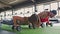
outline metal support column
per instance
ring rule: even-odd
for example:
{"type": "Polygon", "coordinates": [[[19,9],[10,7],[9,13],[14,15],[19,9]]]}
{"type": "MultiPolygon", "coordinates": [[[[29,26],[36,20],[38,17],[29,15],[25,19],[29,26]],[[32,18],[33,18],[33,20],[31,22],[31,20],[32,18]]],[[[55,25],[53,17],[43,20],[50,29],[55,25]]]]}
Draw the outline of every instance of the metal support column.
{"type": "Polygon", "coordinates": [[[32,0],[34,7],[35,12],[37,12],[37,4],[36,0],[32,0]]]}
{"type": "Polygon", "coordinates": [[[12,16],[14,11],[12,8],[12,16]]]}
{"type": "Polygon", "coordinates": [[[6,12],[4,12],[4,20],[6,17],[6,12]]]}
{"type": "Polygon", "coordinates": [[[58,6],[58,10],[57,8],[58,12],[58,16],[59,16],[59,12],[60,8],[59,10],[60,6],[59,8],[59,2],[57,2],[58,6]]]}

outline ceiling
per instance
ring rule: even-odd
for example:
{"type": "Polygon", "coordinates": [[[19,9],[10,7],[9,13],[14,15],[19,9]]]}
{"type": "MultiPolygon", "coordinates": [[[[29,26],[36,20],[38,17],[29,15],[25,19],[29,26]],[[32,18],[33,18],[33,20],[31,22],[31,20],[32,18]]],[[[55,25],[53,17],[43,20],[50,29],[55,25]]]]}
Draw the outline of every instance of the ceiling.
{"type": "Polygon", "coordinates": [[[20,3],[28,0],[0,0],[0,6],[1,4],[0,8],[4,7],[7,6],[5,7],[10,7],[10,5],[14,5],[18,3],[20,3]]]}
{"type": "MultiPolygon", "coordinates": [[[[30,5],[34,4],[33,3],[32,0],[0,0],[0,11],[2,11],[6,9],[11,9],[9,8],[16,7],[17,8],[19,6],[30,5]]],[[[54,1],[60,1],[60,0],[35,0],[37,4],[38,3],[41,3],[54,1]]]]}

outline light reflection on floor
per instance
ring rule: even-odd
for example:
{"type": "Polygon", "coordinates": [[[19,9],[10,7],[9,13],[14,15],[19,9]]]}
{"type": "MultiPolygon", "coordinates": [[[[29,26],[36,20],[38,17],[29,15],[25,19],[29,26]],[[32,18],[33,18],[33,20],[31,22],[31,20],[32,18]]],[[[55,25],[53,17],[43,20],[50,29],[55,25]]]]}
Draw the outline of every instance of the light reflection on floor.
{"type": "Polygon", "coordinates": [[[60,23],[56,23],[54,24],[52,25],[54,26],[60,26],[60,23]]]}

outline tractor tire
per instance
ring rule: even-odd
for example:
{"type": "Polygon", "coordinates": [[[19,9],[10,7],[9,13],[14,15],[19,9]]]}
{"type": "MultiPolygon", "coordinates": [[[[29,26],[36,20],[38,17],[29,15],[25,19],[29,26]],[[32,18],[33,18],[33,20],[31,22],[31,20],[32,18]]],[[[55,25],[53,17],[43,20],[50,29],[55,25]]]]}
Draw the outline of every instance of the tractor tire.
{"type": "Polygon", "coordinates": [[[17,26],[16,29],[17,31],[21,31],[21,27],[19,26],[17,26]]]}

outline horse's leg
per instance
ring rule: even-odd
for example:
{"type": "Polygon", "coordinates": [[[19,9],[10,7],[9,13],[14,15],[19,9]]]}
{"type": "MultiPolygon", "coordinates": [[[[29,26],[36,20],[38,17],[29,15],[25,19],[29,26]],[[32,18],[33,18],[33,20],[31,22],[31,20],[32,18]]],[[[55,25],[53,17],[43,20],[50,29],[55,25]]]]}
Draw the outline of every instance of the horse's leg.
{"type": "Polygon", "coordinates": [[[36,26],[33,22],[32,25],[33,29],[37,28],[36,27],[36,26]]]}

